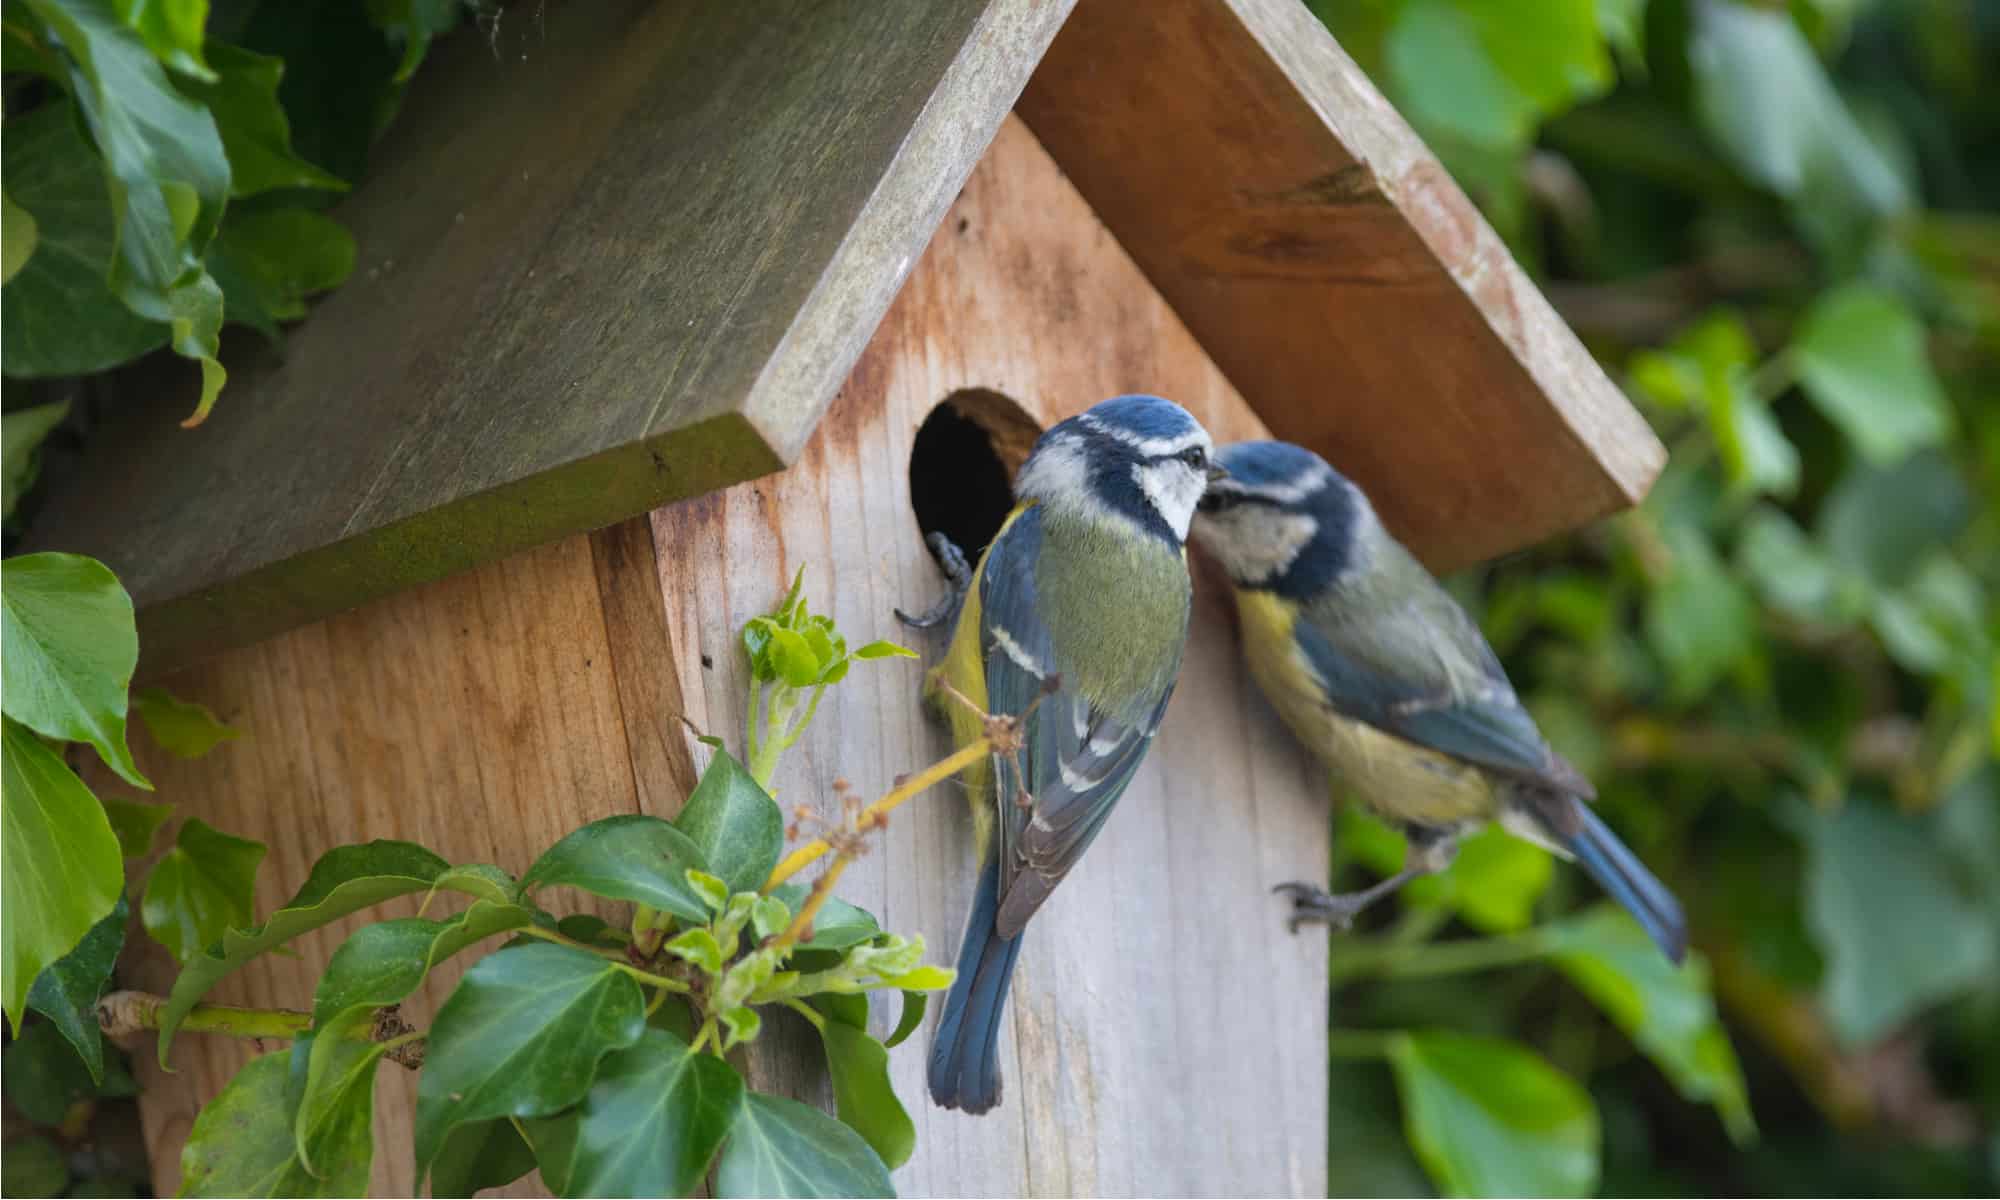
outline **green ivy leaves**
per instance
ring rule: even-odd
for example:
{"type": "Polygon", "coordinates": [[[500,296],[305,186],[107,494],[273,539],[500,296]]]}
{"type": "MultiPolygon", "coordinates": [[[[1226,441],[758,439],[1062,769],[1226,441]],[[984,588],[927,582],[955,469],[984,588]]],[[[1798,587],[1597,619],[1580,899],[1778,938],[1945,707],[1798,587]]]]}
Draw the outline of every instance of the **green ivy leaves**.
{"type": "Polygon", "coordinates": [[[633,978],[602,957],[559,945],[533,944],[505,949],[476,963],[437,1014],[420,1083],[415,1128],[415,1151],[420,1179],[427,1174],[449,1130],[462,1123],[506,1117],[549,1116],[582,1100],[604,1055],[636,1043],[645,1030],[644,999],[633,978]]]}
{"type": "Polygon", "coordinates": [[[856,1131],[813,1108],[789,1099],[751,1092],[745,1096],[716,1169],[718,1197],[891,1196],[895,1191],[882,1161],[856,1131]]]}
{"type": "Polygon", "coordinates": [[[206,418],[227,376],[216,357],[224,315],[274,334],[277,321],[303,315],[303,296],[341,283],[353,267],[353,243],[336,224],[283,196],[225,216],[230,199],[305,189],[343,191],[348,184],[293,152],[288,118],[279,100],[282,61],[202,36],[206,4],[133,4],[111,0],[24,0],[18,39],[34,51],[20,57],[68,95],[10,121],[5,169],[9,190],[4,366],[8,375],[41,377],[102,371],[165,344],[201,365],[202,391],[189,425],[206,418]]]}
{"type": "Polygon", "coordinates": [[[183,963],[222,939],[227,931],[248,926],[252,920],[255,874],[267,850],[262,844],[223,833],[194,817],[181,824],[175,844],[155,866],[147,882],[141,909],[145,929],[183,963]]]}
{"type": "Polygon", "coordinates": [[[731,1129],[746,1092],[740,1076],[722,1059],[691,1052],[683,1040],[662,1029],[647,1029],[635,1045],[607,1056],[580,1111],[564,1193],[585,1196],[680,1196],[693,1192],[731,1129]]]}
{"type": "Polygon", "coordinates": [[[31,985],[44,968],[68,954],[119,901],[124,869],[118,843],[95,798],[54,752],[29,729],[10,718],[3,722],[4,787],[0,794],[0,852],[6,863],[0,907],[9,917],[0,926],[0,955],[6,1015],[18,1032],[31,985]]]}
{"type": "Polygon", "coordinates": [[[706,922],[709,913],[702,900],[686,880],[686,870],[703,868],[702,852],[686,834],[667,821],[645,815],[627,814],[598,820],[571,833],[542,855],[521,879],[524,890],[550,885],[572,886],[602,897],[646,904],[690,921],[706,922]]]}
{"type": "Polygon", "coordinates": [[[1596,1108],[1583,1087],[1531,1051],[1506,1039],[1444,1032],[1394,1035],[1388,1055],[1403,1100],[1408,1140],[1441,1190],[1451,1196],[1539,1196],[1578,1197],[1591,1195],[1597,1182],[1599,1130],[1596,1108]]]}
{"type": "Polygon", "coordinates": [[[293,1054],[279,1052],[253,1058],[198,1115],[182,1153],[182,1195],[190,1197],[336,1197],[365,1195],[373,1153],[368,1121],[372,1113],[372,1088],[347,1089],[342,1103],[327,1110],[318,1124],[324,1135],[317,1140],[322,1171],[317,1174],[302,1161],[293,1131],[297,1107],[287,1092],[293,1054]]]}
{"type": "Polygon", "coordinates": [[[42,553],[7,560],[4,588],[0,588],[0,701],[7,717],[47,737],[93,744],[102,760],[130,784],[150,790],[151,786],[133,761],[126,742],[127,689],[137,662],[138,649],[131,600],[113,574],[97,561],[77,555],[42,553]]]}

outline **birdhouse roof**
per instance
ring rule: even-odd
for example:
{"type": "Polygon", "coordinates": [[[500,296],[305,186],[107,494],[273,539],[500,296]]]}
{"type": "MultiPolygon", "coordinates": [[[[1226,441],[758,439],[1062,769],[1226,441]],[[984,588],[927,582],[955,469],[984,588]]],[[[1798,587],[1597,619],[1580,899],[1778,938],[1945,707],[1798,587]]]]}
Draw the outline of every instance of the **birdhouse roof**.
{"type": "Polygon", "coordinates": [[[341,216],[362,247],[355,276],[273,349],[247,348],[207,425],[177,430],[188,397],[169,387],[94,432],[82,483],[47,508],[32,545],[92,554],[117,569],[137,601],[149,667],[162,667],[268,635],[400,588],[784,467],[803,446],[1003,118],[1015,107],[1118,240],[1275,434],[1316,448],[1369,488],[1387,520],[1436,566],[1460,566],[1635,503],[1665,460],[1663,449],[1422,144],[1298,0],[1081,0],[905,0],[766,8],[728,3],[564,5],[507,41],[457,37],[437,48],[341,216]]]}

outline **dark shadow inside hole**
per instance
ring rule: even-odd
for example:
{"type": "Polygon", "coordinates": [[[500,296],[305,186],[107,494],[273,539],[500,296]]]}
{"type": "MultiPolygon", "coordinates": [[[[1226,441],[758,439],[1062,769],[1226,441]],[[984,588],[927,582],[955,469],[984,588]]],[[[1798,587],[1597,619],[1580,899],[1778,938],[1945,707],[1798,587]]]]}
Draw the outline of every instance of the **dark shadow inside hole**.
{"type": "Polygon", "coordinates": [[[1013,506],[1011,479],[1042,431],[1037,422],[1008,396],[988,389],[965,389],[951,393],[932,410],[915,435],[910,465],[912,505],[923,535],[942,531],[975,562],[998,531],[1013,506]]]}

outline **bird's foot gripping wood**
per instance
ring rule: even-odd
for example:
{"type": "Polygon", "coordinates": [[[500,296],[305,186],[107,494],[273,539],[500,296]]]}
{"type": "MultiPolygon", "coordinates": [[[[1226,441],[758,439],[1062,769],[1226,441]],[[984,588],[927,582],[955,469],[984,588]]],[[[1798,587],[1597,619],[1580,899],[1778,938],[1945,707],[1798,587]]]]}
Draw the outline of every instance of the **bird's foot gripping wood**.
{"type": "Polygon", "coordinates": [[[926,543],[946,580],[948,593],[930,610],[914,616],[897,607],[893,614],[906,626],[923,629],[954,625],[972,581],[972,568],[963,550],[942,532],[935,531],[926,536],[926,543]]]}
{"type": "Polygon", "coordinates": [[[1303,923],[1322,923],[1343,931],[1349,928],[1355,918],[1373,904],[1397,891],[1412,880],[1446,870],[1456,856],[1455,838],[1427,838],[1412,829],[1406,866],[1402,871],[1361,891],[1336,894],[1309,883],[1294,881],[1278,884],[1272,891],[1289,895],[1293,901],[1293,911],[1288,921],[1288,927],[1294,934],[1303,923]]]}

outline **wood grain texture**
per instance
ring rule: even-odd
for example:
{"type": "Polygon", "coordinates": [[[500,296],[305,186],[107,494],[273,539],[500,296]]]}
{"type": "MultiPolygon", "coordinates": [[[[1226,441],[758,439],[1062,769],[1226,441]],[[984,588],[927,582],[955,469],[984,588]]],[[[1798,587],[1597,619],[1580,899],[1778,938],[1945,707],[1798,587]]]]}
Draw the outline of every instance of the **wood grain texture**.
{"type": "Polygon", "coordinates": [[[1139,15],[1121,0],[1082,0],[1031,80],[1018,109],[1095,210],[1275,434],[1316,449],[1370,492],[1387,523],[1435,568],[1455,568],[1519,547],[1637,502],[1665,462],[1664,448],[1548,304],[1434,157],[1299,0],[1159,0],[1139,15]]]}
{"type": "Polygon", "coordinates": [[[231,357],[232,382],[208,424],[192,433],[175,428],[192,399],[174,386],[130,397],[129,411],[93,437],[82,485],[47,509],[34,544],[95,555],[116,569],[137,601],[147,662],[161,668],[275,633],[395,590],[775,469],[794,457],[1068,9],[1064,0],[925,0],[880,4],[607,1],[543,6],[485,36],[454,36],[433,51],[362,186],[339,211],[362,248],[356,274],[276,349],[231,357]]]}
{"type": "MultiPolygon", "coordinates": [[[[206,703],[248,735],[193,763],[153,752],[143,759],[161,799],[228,832],[269,844],[256,895],[260,916],[277,907],[303,883],[313,860],[333,846],[383,837],[420,842],[454,862],[492,862],[518,875],[547,844],[590,819],[642,809],[668,782],[660,756],[627,740],[659,722],[679,723],[657,691],[646,721],[627,720],[612,651],[633,642],[607,630],[606,614],[658,597],[649,551],[641,575],[622,568],[608,575],[615,588],[638,587],[632,596],[604,596],[590,538],[574,537],[222,656],[164,681],[175,694],[206,703]]],[[[174,1043],[171,1075],[160,1072],[148,1042],[132,1055],[143,1089],[142,1112],[159,1195],[176,1194],[181,1148],[200,1105],[214,1096],[256,1048],[230,1039],[187,1034],[174,1043]]],[[[217,1002],[310,1009],[316,976],[340,941],[366,920],[416,914],[414,896],[337,923],[295,941],[299,959],[265,956],[227,978],[212,995],[217,1002]]],[[[410,1135],[416,1077],[389,1065],[378,1076],[372,1195],[413,1195],[410,1135]]],[[[173,967],[162,950],[135,933],[120,978],[127,985],[165,992],[173,967]]],[[[424,1025],[470,961],[462,957],[442,967],[404,1007],[413,1022],[424,1025]]],[[[643,518],[635,530],[609,531],[601,537],[649,542],[643,518]]],[[[634,667],[676,675],[654,652],[634,667]]],[[[441,896],[430,916],[460,905],[441,896]]],[[[541,1194],[530,1184],[510,1193],[541,1194]]]]}
{"type": "MultiPolygon", "coordinates": [[[[1222,590],[1202,587],[1181,684],[1154,750],[1101,838],[1029,927],[1011,1002],[1002,1107],[979,1119],[918,1104],[935,1010],[912,1048],[891,1053],[891,1072],[918,1125],[917,1156],[896,1175],[904,1195],[1322,1195],[1325,1184],[1325,939],[1287,934],[1273,881],[1325,875],[1328,817],[1322,776],[1285,736],[1243,673],[1222,590]]],[[[915,639],[893,622],[891,607],[928,604],[940,587],[909,506],[908,460],[915,431],[933,405],[958,388],[994,388],[1048,423],[1122,391],[1154,391],[1184,402],[1222,441],[1262,435],[1260,423],[1020,123],[1006,123],[798,462],[787,472],[664,509],[653,516],[675,661],[712,663],[689,678],[688,717],[739,746],[747,685],[734,630],[776,602],[799,567],[814,605],[832,613],[852,641],[884,637],[920,644],[934,661],[943,638],[915,639]]],[[[860,665],[836,691],[776,777],[781,802],[830,804],[835,777],[872,796],[950,749],[918,704],[921,664],[895,660],[860,665]]],[[[842,877],[841,894],[875,911],[889,928],[926,935],[934,961],[952,960],[974,883],[969,814],[950,784],[898,811],[881,842],[842,877]]],[[[806,1042],[757,1055],[755,1084],[825,1098],[825,1085],[806,1042]]],[[[896,1006],[883,1001],[873,1019],[886,1030],[896,1006]]]]}

